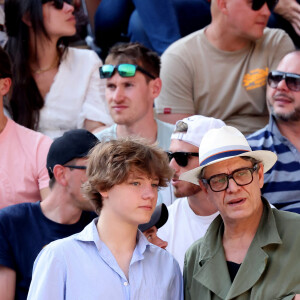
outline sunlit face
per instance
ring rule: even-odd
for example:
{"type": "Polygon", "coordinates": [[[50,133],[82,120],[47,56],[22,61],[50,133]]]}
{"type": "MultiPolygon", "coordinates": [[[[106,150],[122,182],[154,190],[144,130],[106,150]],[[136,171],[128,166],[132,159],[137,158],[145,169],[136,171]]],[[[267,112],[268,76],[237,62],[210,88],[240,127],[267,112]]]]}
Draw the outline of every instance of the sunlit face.
{"type": "Polygon", "coordinates": [[[164,249],[167,247],[168,243],[165,241],[161,239],[157,236],[157,230],[156,226],[152,226],[152,227],[145,231],[143,233],[148,240],[148,241],[157,246],[164,249]]]}
{"type": "Polygon", "coordinates": [[[154,210],[155,209],[158,195],[158,187],[159,181],[158,177],[150,178],[148,175],[135,170],[132,170],[127,180],[120,184],[115,185],[107,191],[101,193],[103,200],[103,207],[101,213],[108,213],[113,216],[121,222],[137,226],[140,224],[148,223],[154,210]]]}
{"type": "MultiPolygon", "coordinates": [[[[207,191],[209,200],[213,202],[219,211],[225,223],[228,222],[244,219],[249,219],[258,217],[260,218],[262,210],[262,205],[260,188],[263,186],[263,166],[261,163],[259,170],[253,173],[253,182],[244,186],[239,186],[231,179],[229,180],[229,184],[226,190],[219,192],[212,191],[208,185],[204,185],[206,191],[207,191]]],[[[211,176],[223,173],[230,174],[234,171],[241,168],[253,168],[252,163],[239,157],[234,158],[219,162],[206,167],[204,171],[204,178],[208,180],[211,176]]]]}
{"type": "MultiPolygon", "coordinates": [[[[81,189],[82,184],[86,182],[87,178],[86,174],[86,170],[78,169],[74,169],[65,167],[65,170],[68,183],[67,186],[67,190],[74,205],[82,210],[92,211],[94,209],[91,202],[86,198],[83,195],[81,189]]],[[[80,158],[75,160],[75,162],[71,164],[73,165],[78,166],[86,166],[87,164],[87,159],[85,158],[80,158]]],[[[66,165],[71,165],[67,163],[66,165]]]]}
{"type": "MultiPolygon", "coordinates": [[[[288,88],[286,84],[285,80],[281,80],[276,88],[271,88],[268,84],[267,91],[267,103],[270,111],[278,120],[287,121],[300,121],[300,91],[293,91],[288,88]]],[[[292,53],[284,57],[282,61],[279,64],[276,70],[289,73],[293,73],[300,74],[300,54],[292,53]]]]}
{"type": "Polygon", "coordinates": [[[155,80],[151,80],[147,83],[145,75],[138,71],[137,71],[134,77],[129,77],[125,78],[120,76],[117,72],[110,78],[107,79],[106,84],[106,100],[107,100],[111,116],[116,124],[125,125],[129,126],[137,122],[142,119],[148,114],[153,112],[153,105],[154,101],[153,90],[153,85],[155,80]]]}
{"type": "Polygon", "coordinates": [[[43,20],[45,29],[50,38],[60,39],[61,37],[72,36],[76,33],[76,22],[75,18],[73,14],[74,10],[73,6],[65,2],[62,9],[56,9],[54,5],[51,1],[42,5],[43,13],[43,20]]]}
{"type": "MultiPolygon", "coordinates": [[[[195,168],[199,166],[199,161],[198,157],[191,156],[189,157],[187,166],[183,167],[178,165],[174,158],[170,162],[170,167],[175,171],[172,179],[171,183],[174,189],[174,195],[179,198],[184,197],[192,196],[201,191],[200,186],[190,183],[186,181],[179,180],[180,175],[183,173],[195,168]]],[[[199,148],[193,145],[180,140],[172,139],[170,145],[170,149],[169,147],[170,152],[194,152],[198,154],[199,148]]]]}
{"type": "Polygon", "coordinates": [[[226,11],[228,15],[228,26],[227,30],[233,33],[237,38],[254,41],[262,37],[264,30],[266,26],[271,13],[266,3],[262,7],[260,10],[256,11],[252,10],[252,0],[227,0],[227,9],[226,11]]]}

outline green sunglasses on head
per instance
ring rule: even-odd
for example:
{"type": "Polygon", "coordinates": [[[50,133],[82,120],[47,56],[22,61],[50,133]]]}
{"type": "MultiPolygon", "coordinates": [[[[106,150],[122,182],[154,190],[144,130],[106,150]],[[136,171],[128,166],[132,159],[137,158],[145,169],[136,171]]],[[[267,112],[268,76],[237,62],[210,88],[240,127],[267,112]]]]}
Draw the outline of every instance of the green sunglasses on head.
{"type": "Polygon", "coordinates": [[[129,64],[125,64],[113,65],[107,64],[100,67],[100,76],[102,79],[107,78],[111,78],[116,70],[118,70],[117,71],[121,77],[131,77],[135,76],[137,70],[148,76],[152,79],[156,79],[157,78],[141,67],[137,65],[129,64]]]}

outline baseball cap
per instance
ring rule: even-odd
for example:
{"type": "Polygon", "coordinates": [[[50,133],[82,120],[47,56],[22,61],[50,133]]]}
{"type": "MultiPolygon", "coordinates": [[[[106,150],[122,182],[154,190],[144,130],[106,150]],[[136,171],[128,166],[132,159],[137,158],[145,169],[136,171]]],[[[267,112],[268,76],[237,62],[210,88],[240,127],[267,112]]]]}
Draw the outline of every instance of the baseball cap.
{"type": "Polygon", "coordinates": [[[54,140],[50,147],[47,157],[47,168],[50,178],[54,177],[53,176],[53,169],[56,164],[63,165],[72,160],[72,159],[86,157],[91,149],[96,145],[99,141],[95,135],[84,129],[75,129],[66,132],[60,137],[54,140]]]}
{"type": "Polygon", "coordinates": [[[225,126],[225,124],[222,120],[211,117],[207,117],[200,115],[195,115],[183,119],[176,122],[175,128],[170,140],[175,139],[183,141],[193,145],[199,147],[203,137],[206,132],[211,129],[218,128],[225,126]]]}
{"type": "Polygon", "coordinates": [[[149,229],[154,226],[158,229],[164,225],[167,222],[168,218],[168,210],[165,204],[163,203],[156,207],[153,213],[149,222],[144,224],[140,224],[138,227],[140,231],[141,230],[143,232],[149,229]]]}

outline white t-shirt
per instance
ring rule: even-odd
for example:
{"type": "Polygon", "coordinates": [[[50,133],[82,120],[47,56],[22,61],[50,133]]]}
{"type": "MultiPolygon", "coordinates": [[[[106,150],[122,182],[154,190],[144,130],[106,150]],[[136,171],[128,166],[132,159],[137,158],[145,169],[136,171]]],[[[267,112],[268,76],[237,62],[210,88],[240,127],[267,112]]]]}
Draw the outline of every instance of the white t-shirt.
{"type": "Polygon", "coordinates": [[[73,48],[69,48],[66,54],[63,58],[50,89],[45,98],[45,103],[43,108],[41,109],[38,130],[39,131],[53,138],[61,136],[66,131],[71,129],[82,128],[85,119],[101,122],[110,126],[113,122],[109,112],[105,98],[105,80],[100,80],[99,68],[102,64],[96,53],[90,50],[73,48]]]}
{"type": "Polygon", "coordinates": [[[184,260],[184,256],[186,251],[195,241],[204,236],[208,228],[211,223],[219,213],[219,211],[211,215],[207,216],[202,216],[196,215],[190,207],[188,203],[187,197],[176,199],[176,201],[168,207],[169,216],[168,220],[165,225],[158,230],[158,236],[169,243],[166,249],[168,251],[173,255],[178,262],[182,272],[183,270],[184,260]]]}

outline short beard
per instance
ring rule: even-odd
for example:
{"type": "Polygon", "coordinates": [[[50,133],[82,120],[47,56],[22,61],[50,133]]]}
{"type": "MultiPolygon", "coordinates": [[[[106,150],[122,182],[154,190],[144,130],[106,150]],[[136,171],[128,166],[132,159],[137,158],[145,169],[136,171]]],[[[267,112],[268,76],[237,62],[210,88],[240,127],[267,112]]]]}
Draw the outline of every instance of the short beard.
{"type": "Polygon", "coordinates": [[[280,113],[276,113],[272,107],[270,110],[272,114],[275,118],[276,120],[284,122],[296,122],[300,121],[300,110],[299,108],[295,108],[295,110],[289,113],[284,113],[286,114],[280,113]]]}
{"type": "Polygon", "coordinates": [[[192,196],[201,191],[201,190],[200,186],[190,183],[190,184],[189,188],[186,188],[183,192],[179,191],[175,188],[174,189],[174,194],[176,198],[179,198],[192,196]]]}

